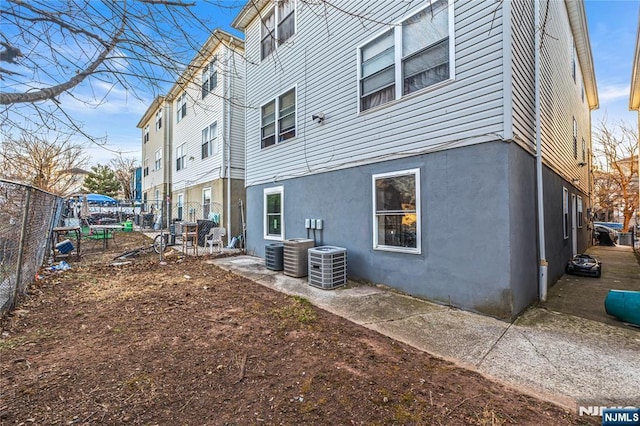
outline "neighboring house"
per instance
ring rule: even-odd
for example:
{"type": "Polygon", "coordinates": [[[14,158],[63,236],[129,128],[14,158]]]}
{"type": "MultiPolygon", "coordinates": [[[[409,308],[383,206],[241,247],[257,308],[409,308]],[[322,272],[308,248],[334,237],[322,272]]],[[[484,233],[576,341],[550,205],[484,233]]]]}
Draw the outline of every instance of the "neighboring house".
{"type": "Polygon", "coordinates": [[[599,105],[583,2],[492,1],[348,2],[339,8],[317,2],[249,1],[231,25],[245,32],[247,65],[246,166],[248,249],[263,256],[265,245],[286,239],[314,236],[318,244],[346,247],[348,251],[348,276],[388,285],[410,294],[503,318],[512,318],[537,299],[561,275],[570,256],[587,248],[591,240],[588,220],[591,153],[590,110],[599,105]],[[536,149],[536,129],[541,133],[544,228],[538,236],[536,149]],[[321,219],[322,230],[306,230],[305,219],[321,219]],[[540,81],[540,123],[536,119],[536,86],[540,81]],[[542,48],[537,51],[535,39],[543,34],[542,48]],[[537,243],[541,235],[545,239],[544,252],[537,243]]]}
{"type": "MultiPolygon", "coordinates": [[[[640,136],[640,23],[639,23],[635,48],[635,52],[632,70],[629,109],[638,111],[638,133],[640,136]]],[[[635,222],[637,226],[640,226],[640,206],[635,216],[635,222]]],[[[636,175],[636,184],[638,187],[640,192],[640,177],[636,175]]],[[[638,174],[640,175],[640,155],[638,157],[638,174]]],[[[639,139],[639,153],[640,151],[640,137],[639,139]]],[[[640,22],[640,15],[639,20],[640,22]]]]}
{"type": "Polygon", "coordinates": [[[167,95],[167,99],[173,106],[171,142],[172,169],[172,219],[191,221],[210,219],[227,228],[227,238],[241,234],[242,224],[239,201],[244,199],[244,125],[245,105],[244,96],[245,76],[244,45],[243,41],[221,30],[215,30],[167,95]]]}
{"type": "Polygon", "coordinates": [[[159,211],[166,197],[171,194],[171,160],[170,149],[171,127],[171,103],[166,101],[165,97],[159,96],[151,104],[137,125],[142,131],[142,184],[141,188],[142,194],[142,211],[159,211]]]}

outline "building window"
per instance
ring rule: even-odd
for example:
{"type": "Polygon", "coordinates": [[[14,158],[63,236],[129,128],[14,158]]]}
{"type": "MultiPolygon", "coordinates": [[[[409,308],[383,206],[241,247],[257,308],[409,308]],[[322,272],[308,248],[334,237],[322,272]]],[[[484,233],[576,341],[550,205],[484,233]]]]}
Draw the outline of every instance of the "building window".
{"type": "Polygon", "coordinates": [[[185,158],[186,156],[186,148],[184,143],[176,148],[176,170],[178,171],[186,168],[185,158]]]}
{"type": "Polygon", "coordinates": [[[149,140],[149,125],[147,125],[144,127],[143,138],[143,143],[147,143],[149,140]]]}
{"type": "Polygon", "coordinates": [[[203,129],[202,132],[201,158],[204,159],[213,155],[217,150],[217,123],[214,123],[209,126],[203,129]]]}
{"type": "Polygon", "coordinates": [[[583,104],[584,102],[584,97],[585,93],[584,84],[583,82],[581,85],[581,98],[583,104]]]}
{"type": "Polygon", "coordinates": [[[576,56],[576,50],[574,41],[572,39],[572,43],[571,47],[572,51],[571,63],[571,67],[572,77],[574,81],[574,84],[576,81],[576,76],[577,72],[576,67],[577,69],[576,56]]]}
{"type": "Polygon", "coordinates": [[[373,175],[373,249],[395,251],[419,254],[421,252],[420,235],[420,169],[414,169],[397,172],[373,175]]]}
{"type": "Polygon", "coordinates": [[[562,202],[563,214],[563,235],[564,239],[568,239],[569,231],[569,194],[567,188],[563,187],[563,198],[562,202]]]}
{"type": "Polygon", "coordinates": [[[155,189],[155,198],[154,202],[155,204],[155,208],[159,210],[161,206],[160,191],[159,189],[155,189]]]}
{"type": "Polygon", "coordinates": [[[272,9],[262,18],[261,33],[261,59],[268,57],[276,48],[276,39],[279,46],[290,38],[295,32],[295,0],[279,0],[276,7],[272,9]]]}
{"type": "Polygon", "coordinates": [[[583,200],[581,196],[577,196],[577,227],[582,229],[583,225],[583,200]]]}
{"type": "Polygon", "coordinates": [[[202,92],[202,100],[217,87],[217,58],[215,57],[209,64],[205,65],[202,74],[202,86],[201,84],[202,92]]]}
{"type": "Polygon", "coordinates": [[[162,149],[160,149],[155,152],[155,159],[154,170],[160,170],[162,166],[162,149]]]}
{"type": "Polygon", "coordinates": [[[261,111],[261,147],[264,148],[295,137],[296,133],[296,93],[294,88],[273,100],[262,106],[261,111]]]}
{"type": "Polygon", "coordinates": [[[148,176],[149,172],[149,168],[148,164],[149,162],[148,158],[145,158],[144,163],[143,172],[143,176],[148,176]]]}
{"type": "Polygon", "coordinates": [[[162,109],[160,109],[156,112],[155,119],[155,127],[156,131],[160,130],[162,127],[162,109]]]}
{"type": "Polygon", "coordinates": [[[264,238],[282,240],[284,237],[284,231],[283,214],[284,210],[283,187],[278,187],[268,188],[264,190],[264,238]]]}
{"type": "Polygon", "coordinates": [[[585,163],[586,163],[586,145],[585,140],[586,139],[582,138],[582,162],[585,163]]]}
{"type": "Polygon", "coordinates": [[[181,122],[179,121],[186,116],[187,111],[186,96],[186,92],[183,92],[181,96],[179,96],[176,102],[176,111],[177,117],[176,115],[177,122],[181,122]]]}
{"type": "Polygon", "coordinates": [[[360,110],[363,111],[399,98],[403,96],[452,78],[449,30],[448,4],[446,0],[439,0],[408,18],[392,29],[385,32],[359,49],[359,69],[360,79],[359,84],[360,110]],[[401,52],[395,53],[399,48],[401,52]]]}
{"type": "Polygon", "coordinates": [[[178,195],[177,206],[177,219],[182,221],[183,217],[184,196],[185,195],[181,194],[180,194],[178,195]]]}
{"type": "Polygon", "coordinates": [[[210,212],[211,208],[211,189],[209,188],[205,188],[207,189],[203,189],[203,219],[208,219],[209,217],[210,212]]]}
{"type": "Polygon", "coordinates": [[[573,121],[573,153],[574,159],[578,159],[578,138],[577,140],[578,134],[577,122],[574,116],[573,121]]]}

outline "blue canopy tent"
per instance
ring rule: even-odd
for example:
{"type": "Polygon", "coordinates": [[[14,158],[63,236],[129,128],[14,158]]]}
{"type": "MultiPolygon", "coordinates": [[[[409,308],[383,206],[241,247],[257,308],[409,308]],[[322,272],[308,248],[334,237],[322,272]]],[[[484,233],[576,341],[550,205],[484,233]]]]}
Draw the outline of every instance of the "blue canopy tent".
{"type": "Polygon", "coordinates": [[[113,198],[105,195],[99,194],[89,193],[91,194],[86,194],[86,199],[89,204],[114,205],[118,202],[113,198]]]}

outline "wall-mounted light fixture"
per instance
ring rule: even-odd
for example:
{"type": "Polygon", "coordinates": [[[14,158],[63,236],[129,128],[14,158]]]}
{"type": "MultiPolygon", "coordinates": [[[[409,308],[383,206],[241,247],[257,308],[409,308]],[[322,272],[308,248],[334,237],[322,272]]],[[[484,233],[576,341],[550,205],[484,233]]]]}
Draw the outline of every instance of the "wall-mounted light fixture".
{"type": "Polygon", "coordinates": [[[580,180],[579,182],[579,179],[575,178],[573,179],[572,180],[572,184],[576,185],[579,184],[580,180]]]}
{"type": "Polygon", "coordinates": [[[585,162],[582,162],[578,163],[579,168],[580,167],[582,167],[586,166],[587,163],[585,162]]]}
{"type": "Polygon", "coordinates": [[[189,161],[191,161],[195,160],[194,156],[190,156],[189,159],[189,161]]]}
{"type": "Polygon", "coordinates": [[[320,113],[314,114],[312,115],[312,119],[313,121],[317,121],[318,123],[322,123],[325,119],[325,114],[321,112],[320,113]]]}

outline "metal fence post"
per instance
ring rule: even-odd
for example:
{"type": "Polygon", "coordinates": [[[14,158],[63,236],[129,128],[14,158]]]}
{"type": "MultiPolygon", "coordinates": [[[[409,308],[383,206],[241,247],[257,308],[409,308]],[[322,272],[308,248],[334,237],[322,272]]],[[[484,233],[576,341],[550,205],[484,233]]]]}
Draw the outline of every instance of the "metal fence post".
{"type": "Polygon", "coordinates": [[[12,308],[15,307],[19,292],[21,280],[22,280],[22,266],[24,253],[26,242],[26,237],[28,225],[28,217],[30,209],[30,203],[33,190],[33,187],[27,187],[26,199],[23,211],[22,224],[20,236],[20,240],[16,268],[16,278],[13,299],[11,303],[12,308]]]}

